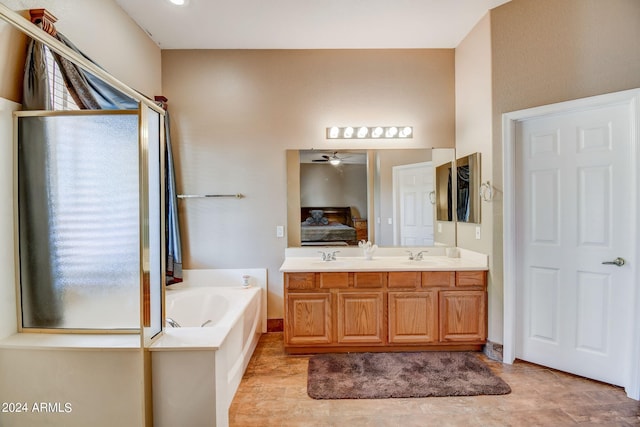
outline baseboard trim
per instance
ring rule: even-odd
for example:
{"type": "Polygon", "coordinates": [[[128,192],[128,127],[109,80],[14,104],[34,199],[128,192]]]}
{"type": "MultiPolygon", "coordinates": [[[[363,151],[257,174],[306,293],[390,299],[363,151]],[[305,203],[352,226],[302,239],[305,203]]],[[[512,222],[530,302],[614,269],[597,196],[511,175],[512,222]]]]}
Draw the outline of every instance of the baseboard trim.
{"type": "Polygon", "coordinates": [[[267,319],[267,332],[283,332],[283,319],[267,319]]]}

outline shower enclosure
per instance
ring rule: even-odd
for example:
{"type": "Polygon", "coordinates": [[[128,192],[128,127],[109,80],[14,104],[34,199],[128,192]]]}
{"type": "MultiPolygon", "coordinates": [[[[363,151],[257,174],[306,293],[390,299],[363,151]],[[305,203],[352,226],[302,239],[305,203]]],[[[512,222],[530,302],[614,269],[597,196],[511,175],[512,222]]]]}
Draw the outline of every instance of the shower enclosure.
{"type": "Polygon", "coordinates": [[[161,331],[163,275],[163,201],[164,117],[161,111],[141,104],[138,110],[26,111],[15,113],[16,139],[15,161],[16,167],[18,267],[20,331],[101,332],[134,333],[143,330],[146,337],[151,337],[161,331]]]}

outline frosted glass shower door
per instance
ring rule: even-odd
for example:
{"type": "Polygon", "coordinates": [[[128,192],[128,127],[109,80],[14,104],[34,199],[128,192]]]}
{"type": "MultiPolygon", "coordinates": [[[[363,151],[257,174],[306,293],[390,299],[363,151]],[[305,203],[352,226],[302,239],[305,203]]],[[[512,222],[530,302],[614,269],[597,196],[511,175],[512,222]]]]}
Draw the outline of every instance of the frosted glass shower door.
{"type": "Polygon", "coordinates": [[[140,329],[140,215],[139,140],[138,111],[89,111],[18,117],[18,155],[20,286],[23,328],[104,329],[140,329]]]}

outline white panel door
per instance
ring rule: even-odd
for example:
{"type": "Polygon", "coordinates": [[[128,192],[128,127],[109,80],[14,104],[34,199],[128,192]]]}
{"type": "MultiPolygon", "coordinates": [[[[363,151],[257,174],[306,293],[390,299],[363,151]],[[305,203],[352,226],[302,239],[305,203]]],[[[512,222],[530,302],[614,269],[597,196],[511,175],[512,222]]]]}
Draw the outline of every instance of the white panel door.
{"type": "Polygon", "coordinates": [[[395,199],[394,219],[395,227],[394,244],[404,246],[432,246],[434,242],[434,206],[431,201],[434,188],[434,172],[430,162],[393,167],[395,199]]]}
{"type": "Polygon", "coordinates": [[[627,106],[614,105],[520,121],[516,130],[516,207],[517,253],[522,254],[517,263],[517,322],[516,357],[525,360],[617,385],[625,385],[628,380],[634,292],[634,268],[632,260],[635,236],[629,236],[635,214],[631,194],[634,189],[632,164],[631,129],[627,106]],[[627,259],[626,265],[604,264],[617,258],[627,259]]]}

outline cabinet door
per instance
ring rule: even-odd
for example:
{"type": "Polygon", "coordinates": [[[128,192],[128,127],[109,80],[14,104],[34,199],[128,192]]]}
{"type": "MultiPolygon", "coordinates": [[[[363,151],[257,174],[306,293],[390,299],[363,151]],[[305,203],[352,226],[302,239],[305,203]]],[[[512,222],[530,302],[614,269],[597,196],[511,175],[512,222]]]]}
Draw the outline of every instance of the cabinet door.
{"type": "Polygon", "coordinates": [[[338,314],[338,343],[366,344],[378,344],[384,342],[383,313],[384,302],[383,292],[338,292],[338,306],[337,310],[338,314]]]}
{"type": "Polygon", "coordinates": [[[285,318],[285,342],[290,345],[302,345],[327,344],[332,342],[331,301],[331,293],[291,293],[287,295],[287,300],[285,318]]]}
{"type": "Polygon", "coordinates": [[[437,291],[425,291],[421,292],[389,292],[388,299],[389,343],[428,343],[437,341],[438,308],[437,303],[437,291]]]}
{"type": "Polygon", "coordinates": [[[464,290],[462,291],[440,291],[439,295],[440,307],[440,342],[446,342],[471,341],[486,341],[486,292],[482,291],[464,290]]]}

